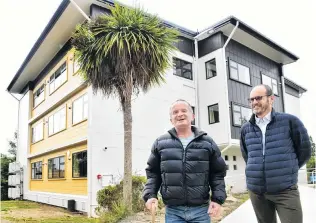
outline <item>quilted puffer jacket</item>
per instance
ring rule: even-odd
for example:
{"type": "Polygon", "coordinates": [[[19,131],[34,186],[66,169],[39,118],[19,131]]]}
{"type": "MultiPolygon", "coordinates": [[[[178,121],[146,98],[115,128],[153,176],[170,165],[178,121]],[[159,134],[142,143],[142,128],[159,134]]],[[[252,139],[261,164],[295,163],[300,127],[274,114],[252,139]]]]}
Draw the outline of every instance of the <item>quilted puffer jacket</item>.
{"type": "Polygon", "coordinates": [[[146,170],[147,178],[148,179],[143,192],[143,197],[146,202],[151,197],[156,197],[159,190],[166,205],[174,205],[197,206],[207,204],[210,198],[210,188],[212,192],[211,200],[220,204],[223,204],[226,198],[224,178],[226,174],[226,165],[217,146],[211,138],[204,132],[200,131],[196,128],[192,127],[195,137],[184,149],[182,144],[176,133],[175,129],[168,131],[168,133],[158,138],[153,145],[146,170]]]}
{"type": "Polygon", "coordinates": [[[254,114],[249,121],[243,125],[241,131],[240,146],[243,157],[246,162],[246,171],[245,169],[247,186],[250,191],[261,194],[262,193],[273,193],[282,191],[296,184],[298,180],[298,170],[308,161],[311,156],[311,145],[307,131],[301,121],[296,117],[292,115],[284,113],[278,113],[273,110],[271,113],[271,122],[266,126],[265,141],[265,152],[263,156],[262,133],[260,129],[256,124],[255,118],[254,114]]]}

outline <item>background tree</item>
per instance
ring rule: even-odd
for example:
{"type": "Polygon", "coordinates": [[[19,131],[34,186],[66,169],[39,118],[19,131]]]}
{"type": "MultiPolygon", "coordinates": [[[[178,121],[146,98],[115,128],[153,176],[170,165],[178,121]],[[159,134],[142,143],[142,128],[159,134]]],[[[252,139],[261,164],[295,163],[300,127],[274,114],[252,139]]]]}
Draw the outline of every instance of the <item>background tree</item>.
{"type": "Polygon", "coordinates": [[[165,26],[160,19],[156,16],[145,13],[142,9],[124,7],[117,4],[111,8],[111,14],[104,14],[88,22],[78,26],[74,32],[72,42],[79,65],[79,71],[83,76],[87,83],[91,85],[94,93],[101,92],[107,97],[113,95],[118,97],[122,108],[124,120],[124,168],[123,191],[124,202],[131,211],[132,208],[132,136],[132,95],[138,95],[140,91],[146,92],[152,87],[160,84],[164,82],[164,76],[166,69],[171,66],[170,55],[176,49],[174,45],[178,36],[178,32],[165,26]]]}
{"type": "Polygon", "coordinates": [[[17,146],[17,132],[14,133],[14,137],[13,139],[8,141],[8,151],[9,155],[0,153],[1,171],[1,200],[7,200],[8,198],[8,190],[9,186],[8,185],[9,167],[9,163],[13,162],[16,160],[17,146]]]}

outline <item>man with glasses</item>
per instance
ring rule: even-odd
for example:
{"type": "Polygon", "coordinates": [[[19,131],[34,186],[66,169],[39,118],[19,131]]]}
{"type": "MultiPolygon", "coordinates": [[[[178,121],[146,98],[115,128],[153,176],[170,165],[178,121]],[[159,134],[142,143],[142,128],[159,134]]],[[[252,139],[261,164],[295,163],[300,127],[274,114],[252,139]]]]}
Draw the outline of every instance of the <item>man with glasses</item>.
{"type": "Polygon", "coordinates": [[[241,129],[240,144],[241,151],[246,164],[246,180],[251,200],[257,219],[259,223],[276,223],[276,210],[282,223],[302,223],[303,221],[300,197],[297,185],[298,179],[298,170],[311,158],[311,145],[307,131],[302,122],[296,117],[289,114],[276,112],[273,108],[274,97],[272,89],[266,85],[260,85],[253,88],[250,95],[249,101],[253,110],[253,114],[249,121],[243,125],[241,129]]]}

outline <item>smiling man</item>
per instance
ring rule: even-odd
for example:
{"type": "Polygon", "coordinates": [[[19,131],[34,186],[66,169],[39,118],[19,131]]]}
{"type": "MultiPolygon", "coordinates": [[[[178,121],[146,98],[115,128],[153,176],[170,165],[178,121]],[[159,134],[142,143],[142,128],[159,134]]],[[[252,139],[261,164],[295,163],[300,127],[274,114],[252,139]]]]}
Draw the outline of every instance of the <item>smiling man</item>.
{"type": "Polygon", "coordinates": [[[210,223],[210,216],[216,216],[220,213],[221,205],[226,200],[226,195],[224,178],[226,174],[226,165],[216,144],[207,133],[199,130],[190,124],[194,119],[192,108],[188,102],[184,100],[178,100],[171,105],[170,112],[170,120],[174,127],[155,141],[153,145],[146,170],[147,180],[143,193],[143,197],[146,203],[146,207],[150,210],[158,206],[157,195],[159,188],[163,201],[166,205],[166,214],[165,219],[167,223],[175,222],[180,223],[210,223]],[[210,188],[213,193],[210,200],[210,188]]]}
{"type": "Polygon", "coordinates": [[[311,146],[308,133],[302,122],[295,116],[288,114],[275,112],[273,108],[274,96],[271,88],[266,85],[258,85],[251,90],[249,101],[254,113],[248,122],[243,125],[241,129],[240,147],[243,157],[246,162],[246,179],[251,201],[259,223],[276,223],[276,210],[282,223],[302,223],[302,212],[299,193],[297,186],[298,178],[298,170],[308,161],[311,156],[311,146]]]}

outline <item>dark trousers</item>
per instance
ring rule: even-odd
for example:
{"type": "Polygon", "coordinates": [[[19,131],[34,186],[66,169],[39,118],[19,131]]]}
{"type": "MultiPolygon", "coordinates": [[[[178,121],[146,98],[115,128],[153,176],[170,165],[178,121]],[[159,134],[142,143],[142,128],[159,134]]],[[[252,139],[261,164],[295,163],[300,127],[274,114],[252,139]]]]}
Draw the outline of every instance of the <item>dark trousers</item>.
{"type": "Polygon", "coordinates": [[[276,212],[277,212],[282,223],[302,223],[303,221],[302,211],[299,192],[296,184],[288,189],[278,193],[274,194],[256,194],[250,191],[249,190],[250,197],[258,222],[259,223],[277,223],[276,216],[276,212]]]}

